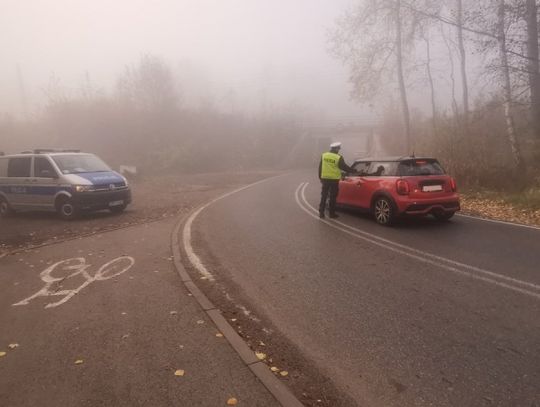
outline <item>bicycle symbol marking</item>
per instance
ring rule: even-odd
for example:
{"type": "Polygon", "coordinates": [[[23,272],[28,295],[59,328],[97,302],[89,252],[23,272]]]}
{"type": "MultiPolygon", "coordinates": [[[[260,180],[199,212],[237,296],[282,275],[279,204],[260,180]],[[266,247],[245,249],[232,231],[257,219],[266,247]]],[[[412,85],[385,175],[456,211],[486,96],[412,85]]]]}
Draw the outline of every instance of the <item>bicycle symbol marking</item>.
{"type": "Polygon", "coordinates": [[[42,297],[64,296],[58,301],[47,304],[44,308],[53,308],[63,304],[69,300],[83,289],[89,285],[96,281],[104,281],[122,274],[128,270],[134,265],[135,261],[131,256],[121,256],[101,266],[93,276],[88,271],[92,264],[87,264],[85,258],[72,258],[60,261],[50,266],[40,273],[40,278],[45,284],[41,289],[31,296],[11,306],[20,306],[27,305],[34,299],[42,297]],[[61,284],[70,279],[75,282],[78,278],[83,281],[79,286],[73,289],[62,289],[61,284]]]}

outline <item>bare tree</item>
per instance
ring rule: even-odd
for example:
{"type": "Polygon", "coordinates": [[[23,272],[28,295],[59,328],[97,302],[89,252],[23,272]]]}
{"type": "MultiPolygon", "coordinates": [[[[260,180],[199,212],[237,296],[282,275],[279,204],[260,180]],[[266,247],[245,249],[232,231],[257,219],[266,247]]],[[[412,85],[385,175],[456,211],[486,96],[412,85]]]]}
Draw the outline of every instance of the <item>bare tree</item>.
{"type": "Polygon", "coordinates": [[[506,125],[507,135],[510,145],[514,162],[517,169],[523,169],[523,161],[516,135],[514,120],[512,113],[511,105],[513,101],[511,80],[506,41],[506,27],[505,10],[506,6],[504,0],[498,0],[498,11],[497,34],[499,46],[499,52],[501,64],[501,68],[504,80],[503,84],[504,94],[504,110],[506,125]]]}
{"type": "Polygon", "coordinates": [[[464,122],[465,129],[469,121],[469,93],[467,73],[467,55],[465,49],[463,35],[463,5],[462,0],[456,0],[457,12],[457,37],[460,56],[460,64],[462,87],[462,95],[464,122]]]}
{"type": "Polygon", "coordinates": [[[526,0],[526,12],[527,34],[527,51],[529,78],[531,101],[531,116],[534,132],[538,142],[540,143],[540,74],[539,51],[538,8],[535,0],[526,0]]]}

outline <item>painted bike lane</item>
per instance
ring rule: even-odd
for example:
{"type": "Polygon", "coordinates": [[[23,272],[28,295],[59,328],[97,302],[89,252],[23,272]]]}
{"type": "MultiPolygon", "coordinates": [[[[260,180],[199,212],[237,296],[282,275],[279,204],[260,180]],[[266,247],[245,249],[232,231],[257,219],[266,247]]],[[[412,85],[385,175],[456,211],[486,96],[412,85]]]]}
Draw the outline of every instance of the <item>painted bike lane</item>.
{"type": "Polygon", "coordinates": [[[124,406],[213,406],[226,405],[229,399],[236,398],[241,406],[274,406],[279,405],[242,362],[183,286],[173,265],[169,239],[172,226],[170,222],[165,221],[142,225],[65,242],[0,258],[0,352],[6,352],[0,359],[0,398],[2,406],[72,406],[77,405],[124,406]]]}

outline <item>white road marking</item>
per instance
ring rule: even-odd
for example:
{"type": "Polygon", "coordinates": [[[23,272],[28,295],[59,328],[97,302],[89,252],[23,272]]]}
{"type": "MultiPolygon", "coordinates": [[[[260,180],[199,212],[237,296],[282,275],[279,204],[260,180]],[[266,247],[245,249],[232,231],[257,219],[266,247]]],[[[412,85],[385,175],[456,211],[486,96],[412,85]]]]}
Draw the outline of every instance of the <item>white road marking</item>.
{"type": "Polygon", "coordinates": [[[132,267],[135,261],[132,257],[126,256],[121,256],[105,264],[98,269],[93,277],[86,271],[91,265],[86,263],[85,259],[81,257],[77,258],[72,258],[60,261],[52,265],[40,273],[40,277],[45,284],[43,288],[31,296],[13,305],[18,306],[28,305],[31,300],[39,297],[64,296],[61,300],[54,303],[47,304],[44,308],[54,308],[66,302],[81,291],[85,287],[96,281],[103,281],[120,275],[132,267]],[[77,288],[65,290],[55,289],[50,290],[54,283],[59,283],[73,278],[82,279],[82,283],[77,288]],[[54,272],[58,276],[53,276],[54,272]]]}
{"type": "Polygon", "coordinates": [[[191,264],[202,276],[211,281],[214,281],[214,277],[206,268],[201,260],[194,251],[191,243],[192,235],[191,231],[193,222],[202,211],[213,204],[229,196],[241,191],[252,187],[272,179],[279,177],[284,175],[276,176],[264,179],[229,192],[214,199],[200,207],[189,217],[184,226],[183,231],[183,237],[184,249],[191,264]]]}
{"type": "Polygon", "coordinates": [[[507,221],[504,221],[491,219],[468,215],[462,214],[456,214],[456,216],[463,217],[480,221],[482,221],[500,224],[511,226],[524,228],[536,230],[540,230],[540,227],[532,225],[528,225],[515,223],[507,221]]]}
{"type": "Polygon", "coordinates": [[[296,190],[295,195],[295,199],[300,208],[309,215],[330,226],[345,233],[383,248],[449,271],[525,294],[540,300],[540,286],[535,284],[513,278],[452,260],[426,252],[362,231],[338,221],[331,221],[319,219],[317,210],[309,204],[305,196],[305,189],[309,183],[301,183],[296,190]],[[463,268],[467,270],[459,269],[463,268]]]}

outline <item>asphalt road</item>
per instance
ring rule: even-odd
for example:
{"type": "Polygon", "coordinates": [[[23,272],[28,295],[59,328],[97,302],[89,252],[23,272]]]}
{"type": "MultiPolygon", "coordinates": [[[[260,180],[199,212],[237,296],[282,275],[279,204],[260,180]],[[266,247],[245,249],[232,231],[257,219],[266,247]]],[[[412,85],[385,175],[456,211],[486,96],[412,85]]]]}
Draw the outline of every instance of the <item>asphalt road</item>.
{"type": "Polygon", "coordinates": [[[216,336],[217,329],[185,287],[174,268],[170,246],[170,236],[174,222],[167,220],[145,224],[23,251],[0,258],[0,407],[105,406],[224,406],[231,397],[238,398],[238,406],[277,407],[278,403],[245,365],[223,337],[216,336]],[[184,376],[174,375],[177,370],[184,370],[184,376]]]}
{"type": "Polygon", "coordinates": [[[269,321],[341,391],[362,406],[540,406],[540,230],[488,222],[459,216],[446,224],[427,219],[403,222],[392,228],[379,227],[368,216],[342,212],[339,222],[318,220],[314,207],[318,204],[319,182],[309,173],[296,173],[271,179],[217,201],[202,212],[193,223],[196,254],[204,261],[211,259],[215,266],[210,270],[219,279],[228,280],[244,293],[247,304],[260,317],[269,321]]]}

